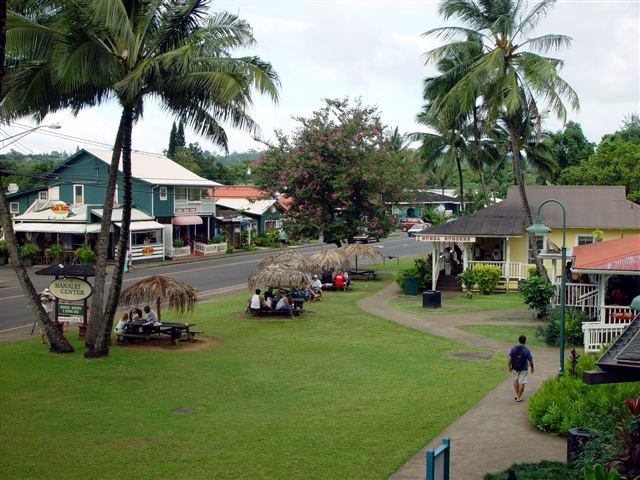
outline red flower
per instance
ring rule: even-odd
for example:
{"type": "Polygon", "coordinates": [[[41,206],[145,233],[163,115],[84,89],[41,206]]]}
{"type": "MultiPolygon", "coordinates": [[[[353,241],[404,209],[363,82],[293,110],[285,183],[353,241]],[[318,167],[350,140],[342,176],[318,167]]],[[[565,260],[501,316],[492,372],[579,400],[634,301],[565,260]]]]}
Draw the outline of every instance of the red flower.
{"type": "Polygon", "coordinates": [[[638,415],[640,412],[640,397],[639,395],[637,399],[628,398],[626,401],[626,405],[627,405],[630,412],[634,415],[638,415]]]}

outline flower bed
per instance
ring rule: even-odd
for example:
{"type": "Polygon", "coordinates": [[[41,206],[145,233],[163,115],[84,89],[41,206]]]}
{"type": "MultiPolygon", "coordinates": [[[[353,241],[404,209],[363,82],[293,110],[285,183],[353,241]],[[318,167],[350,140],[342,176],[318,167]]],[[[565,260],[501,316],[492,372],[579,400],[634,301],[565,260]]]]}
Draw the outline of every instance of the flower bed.
{"type": "Polygon", "coordinates": [[[166,255],[171,258],[176,258],[189,256],[191,253],[190,247],[189,246],[185,246],[183,247],[169,247],[168,246],[166,255]]]}

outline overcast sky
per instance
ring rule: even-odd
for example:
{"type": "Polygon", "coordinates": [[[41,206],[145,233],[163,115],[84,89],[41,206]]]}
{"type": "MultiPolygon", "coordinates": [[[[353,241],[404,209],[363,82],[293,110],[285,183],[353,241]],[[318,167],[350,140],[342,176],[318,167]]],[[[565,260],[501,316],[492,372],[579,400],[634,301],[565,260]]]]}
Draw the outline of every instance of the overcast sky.
{"type": "MultiPolygon", "coordinates": [[[[421,105],[422,78],[434,72],[424,65],[422,54],[437,44],[431,39],[421,38],[422,32],[444,24],[435,1],[273,1],[239,0],[213,3],[213,8],[237,13],[252,24],[258,45],[249,52],[271,62],[280,76],[282,85],[280,102],[276,105],[265,98],[257,97],[252,114],[261,127],[264,139],[271,139],[275,128],[288,132],[297,125],[292,116],[306,115],[321,106],[321,98],[362,97],[364,103],[378,106],[386,125],[400,127],[401,131],[419,130],[414,119],[421,105]]],[[[617,129],[625,115],[640,110],[640,1],[577,1],[561,0],[533,34],[562,33],[573,37],[573,45],[555,55],[566,62],[561,74],[578,92],[581,110],[569,113],[569,118],[581,123],[586,134],[592,141],[598,141],[602,135],[617,129]]],[[[63,127],[56,132],[112,144],[119,119],[119,109],[114,103],[82,112],[75,118],[67,112],[49,116],[45,123],[59,122],[63,127]]],[[[166,149],[172,118],[148,100],[143,120],[134,127],[133,144],[135,149],[159,153],[166,149]]],[[[20,142],[28,149],[38,152],[53,150],[73,150],[82,143],[63,140],[35,132],[20,142]]],[[[228,129],[231,152],[262,147],[244,133],[228,129]]],[[[199,142],[205,149],[216,150],[215,146],[187,130],[187,142],[199,142]]],[[[549,119],[546,126],[554,130],[561,126],[560,121],[549,119]]],[[[3,131],[14,133],[19,130],[3,127],[3,131]]],[[[27,118],[21,123],[32,123],[27,118]]]]}

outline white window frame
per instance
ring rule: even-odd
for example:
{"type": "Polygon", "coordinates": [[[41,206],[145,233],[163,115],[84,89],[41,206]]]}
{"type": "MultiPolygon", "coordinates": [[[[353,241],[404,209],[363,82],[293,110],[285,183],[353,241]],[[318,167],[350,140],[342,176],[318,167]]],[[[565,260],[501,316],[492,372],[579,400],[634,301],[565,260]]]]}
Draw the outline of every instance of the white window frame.
{"type": "Polygon", "coordinates": [[[48,190],[46,190],[38,192],[38,199],[41,200],[48,200],[48,190]]]}
{"type": "Polygon", "coordinates": [[[84,200],[85,200],[84,195],[85,191],[84,188],[84,184],[73,184],[73,203],[78,205],[82,205],[85,203],[84,200]],[[76,202],[76,187],[81,187],[82,191],[81,199],[82,201],[80,202],[76,202]]]}
{"type": "Polygon", "coordinates": [[[160,201],[164,201],[168,200],[168,187],[166,186],[160,186],[159,189],[159,199],[160,201]]]}
{"type": "Polygon", "coordinates": [[[10,202],[9,206],[10,214],[19,214],[20,206],[19,202],[10,202]]]}
{"type": "Polygon", "coordinates": [[[576,234],[575,242],[575,246],[580,246],[580,238],[586,238],[588,237],[591,241],[582,245],[586,245],[595,243],[595,237],[591,234],[576,234]]]}

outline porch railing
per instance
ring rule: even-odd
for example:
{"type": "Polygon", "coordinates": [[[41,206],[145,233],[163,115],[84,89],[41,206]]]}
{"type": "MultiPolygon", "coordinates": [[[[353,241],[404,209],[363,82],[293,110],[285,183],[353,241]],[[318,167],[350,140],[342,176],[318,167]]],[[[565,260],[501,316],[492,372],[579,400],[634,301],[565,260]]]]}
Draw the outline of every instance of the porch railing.
{"type": "Polygon", "coordinates": [[[599,317],[600,323],[609,324],[620,324],[627,325],[634,317],[634,313],[630,306],[606,305],[600,307],[600,315],[599,317]]]}
{"type": "MultiPolygon", "coordinates": [[[[566,283],[566,306],[579,309],[586,312],[590,319],[594,319],[599,317],[598,302],[598,296],[599,290],[597,284],[566,283]]],[[[555,283],[556,291],[553,300],[553,305],[557,306],[561,304],[560,291],[560,283],[555,283]]]]}
{"type": "Polygon", "coordinates": [[[590,353],[598,352],[602,345],[608,345],[620,336],[627,324],[605,324],[601,322],[586,322],[582,324],[582,329],[584,333],[584,351],[590,353]]]}
{"type": "Polygon", "coordinates": [[[521,280],[528,278],[528,274],[529,268],[533,267],[534,265],[518,262],[492,261],[466,261],[466,267],[472,270],[477,266],[481,265],[494,266],[500,268],[502,278],[508,279],[521,280]]]}
{"type": "Polygon", "coordinates": [[[180,200],[174,200],[174,212],[176,215],[193,214],[215,214],[215,199],[202,199],[198,201],[180,200]]]}

